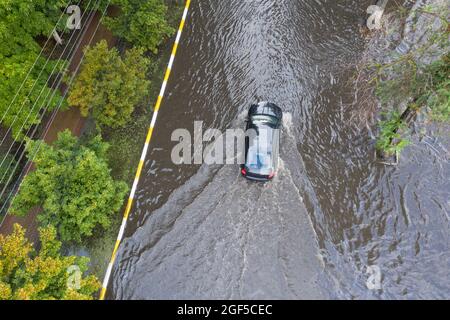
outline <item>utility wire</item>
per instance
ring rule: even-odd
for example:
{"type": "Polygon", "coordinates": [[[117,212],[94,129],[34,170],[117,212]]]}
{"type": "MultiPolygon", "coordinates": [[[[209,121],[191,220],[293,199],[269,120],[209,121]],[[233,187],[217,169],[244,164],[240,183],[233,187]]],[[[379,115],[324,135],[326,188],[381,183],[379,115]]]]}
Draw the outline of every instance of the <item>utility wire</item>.
{"type": "MultiPolygon", "coordinates": [[[[69,90],[67,90],[64,95],[61,99],[58,108],[54,111],[50,120],[47,125],[44,133],[39,141],[38,147],[36,151],[32,157],[28,162],[19,178],[16,182],[7,199],[0,210],[0,213],[3,212],[6,206],[15,192],[17,187],[21,182],[23,178],[28,172],[30,168],[30,165],[34,160],[39,150],[41,145],[47,134],[49,129],[55,118],[69,90]]],[[[100,18],[96,28],[89,42],[88,47],[91,43],[106,12],[108,6],[106,6],[100,18]]],[[[84,56],[83,56],[71,78],[68,88],[71,86],[74,79],[82,63],[84,56]]],[[[2,221],[1,225],[5,219],[8,211],[11,204],[9,204],[8,209],[2,221]]],[[[87,29],[86,29],[83,35],[84,35],[87,29]]],[[[95,11],[93,14],[95,15],[95,11]]],[[[109,1],[108,4],[109,6],[109,1]]]]}
{"type": "MultiPolygon", "coordinates": [[[[41,97],[42,94],[48,86],[49,82],[51,79],[56,69],[56,67],[60,65],[60,61],[69,45],[74,33],[72,33],[71,37],[68,42],[60,56],[57,62],[47,80],[45,85],[43,87],[33,105],[27,117],[22,124],[20,129],[17,133],[15,138],[13,134],[13,141],[7,151],[4,158],[0,164],[0,168],[2,166],[5,160],[11,149],[15,143],[15,141],[22,132],[23,129],[26,124],[29,117],[34,110],[36,105],[41,97]]],[[[13,122],[9,127],[2,140],[0,144],[0,148],[4,142],[12,128],[23,108],[27,100],[33,91],[35,86],[49,61],[50,61],[51,57],[56,49],[57,46],[54,46],[52,52],[50,53],[46,63],[41,71],[32,88],[29,94],[22,104],[19,111],[15,115],[13,122]]],[[[47,95],[47,98],[50,93],[51,89],[47,95]]],[[[77,3],[80,4],[81,0],[77,3]]],[[[29,133],[28,129],[27,135],[29,133]]],[[[31,125],[29,129],[32,127],[31,125]]],[[[90,0],[89,5],[91,1],[90,0]]],[[[45,102],[46,97],[44,101],[45,102]]]]}
{"type": "MultiPolygon", "coordinates": [[[[44,111],[41,116],[40,122],[43,118],[49,106],[45,101],[51,101],[54,97],[57,91],[62,80],[61,77],[58,82],[55,78],[51,87],[54,88],[53,93],[50,99],[47,99],[52,91],[50,89],[38,110],[41,110],[44,105],[47,105],[44,111]],[[56,82],[57,84],[55,88],[56,82]]],[[[50,80],[53,76],[57,66],[56,64],[54,68],[48,79],[46,84],[43,88],[37,100],[36,100],[25,121],[21,128],[20,133],[22,130],[24,125],[34,110],[40,97],[44,91],[48,84],[50,80]]],[[[15,141],[19,134],[19,132],[14,138],[0,165],[1,168],[5,160],[13,147],[16,143],[15,141]]],[[[61,54],[58,60],[61,60],[70,44],[74,35],[77,33],[73,32],[67,44],[61,54]]],[[[76,51],[78,47],[71,53],[70,52],[78,42],[81,36],[78,33],[76,41],[72,45],[69,51],[69,55],[73,56],[76,51]]],[[[14,160],[11,160],[9,165],[3,176],[0,181],[0,186],[3,181],[7,172],[10,168],[14,160]]],[[[30,131],[33,130],[33,135],[36,130],[37,126],[31,126],[27,131],[25,136],[29,136],[30,131]]],[[[22,141],[19,146],[14,156],[15,159],[20,149],[23,145],[25,141],[22,141]]],[[[33,120],[34,124],[40,115],[38,113],[33,120]]],[[[82,18],[83,18],[88,11],[84,11],[82,18]]],[[[89,19],[92,20],[93,16],[92,14],[89,19]]],[[[22,155],[19,161],[22,159],[22,155]]],[[[70,57],[69,61],[72,59],[70,57]]],[[[89,2],[90,5],[91,0],[89,2]]]]}
{"type": "MultiPolygon", "coordinates": [[[[61,99],[57,109],[55,109],[50,120],[47,125],[44,133],[39,141],[37,149],[31,158],[28,162],[30,164],[33,162],[38,152],[43,141],[48,133],[49,129],[55,118],[71,86],[85,57],[83,56],[77,66],[70,79],[69,84],[66,91],[61,99]]],[[[4,210],[8,204],[12,196],[15,192],[17,187],[22,180],[25,174],[29,172],[30,165],[27,164],[24,169],[22,173],[12,189],[0,210],[0,213],[5,211],[4,210]]],[[[109,0],[108,4],[103,11],[95,30],[90,39],[88,46],[90,46],[102,20],[105,14],[109,4],[109,0]]],[[[1,194],[0,199],[4,195],[5,187],[1,194]]],[[[88,28],[88,27],[87,26],[83,34],[83,38],[88,28]]],[[[91,21],[96,12],[94,11],[91,17],[91,21]]],[[[6,212],[6,214],[9,209],[10,203],[6,212]]],[[[9,181],[12,179],[9,179],[8,183],[9,185],[9,181]]],[[[78,49],[80,42],[77,47],[78,49]]],[[[15,167],[17,168],[18,163],[15,167]]],[[[97,0],[98,5],[99,0],[97,0]]],[[[6,215],[3,219],[5,219],[6,215]]]]}
{"type": "MultiPolygon", "coordinates": [[[[39,60],[51,38],[53,33],[56,29],[57,27],[60,23],[62,18],[65,14],[69,6],[68,4],[66,8],[64,11],[63,11],[56,24],[43,47],[42,48],[39,54],[36,58],[32,66],[28,72],[26,76],[16,93],[8,107],[4,113],[0,121],[0,123],[3,123],[4,118],[8,112],[18,95],[26,81],[30,75],[35,66],[39,60]]],[[[80,0],[79,4],[82,1],[80,0]]]]}
{"type": "MultiPolygon", "coordinates": [[[[78,44],[75,50],[71,53],[68,55],[70,56],[69,61],[70,61],[78,49],[80,44],[79,43],[78,42],[80,38],[80,37],[85,36],[84,35],[87,30],[88,29],[85,29],[82,36],[78,35],[76,40],[72,45],[71,50],[74,48],[75,44],[78,44]]],[[[54,80],[52,87],[55,87],[52,95],[49,101],[53,98],[59,88],[61,81],[62,83],[62,78],[60,78],[59,81],[54,80]],[[55,86],[56,82],[57,82],[56,88],[55,86]]],[[[69,45],[75,33],[74,31],[71,36],[68,42],[68,44],[64,49],[60,56],[60,59],[64,56],[65,52],[69,45]]],[[[26,142],[22,141],[19,146],[14,157],[17,158],[17,155],[20,149],[23,145],[26,142]]],[[[50,90],[47,95],[42,104],[39,110],[45,105],[45,101],[46,101],[51,92],[51,90],[50,90]]],[[[48,108],[48,104],[41,116],[40,121],[41,122],[48,108]]],[[[91,20],[95,14],[95,12],[91,12],[91,15],[89,19],[89,23],[86,25],[90,25],[91,20]]],[[[7,153],[5,154],[8,154],[15,143],[16,142],[13,142],[10,147],[7,153]]],[[[36,133],[37,126],[35,126],[33,130],[33,134],[32,136],[33,138],[35,131],[36,133]]],[[[29,134],[32,129],[32,127],[31,126],[28,130],[26,135],[30,135],[29,134]]],[[[10,164],[5,172],[9,170],[13,161],[14,160],[11,160],[10,164]]],[[[34,123],[37,120],[38,116],[37,114],[33,120],[34,123]]],[[[5,174],[0,181],[0,185],[2,183],[5,176],[5,174]]],[[[22,158],[24,153],[22,153],[21,158],[20,156],[19,163],[22,158]]],[[[52,73],[52,75],[50,75],[49,80],[53,75],[54,69],[52,73]]],[[[1,166],[3,165],[3,161],[0,165],[1,166]]],[[[84,14],[89,11],[87,11],[83,14],[84,18],[84,14]]],[[[33,107],[34,110],[34,107],[36,104],[33,107]]],[[[27,118],[28,119],[29,115],[27,118]]]]}

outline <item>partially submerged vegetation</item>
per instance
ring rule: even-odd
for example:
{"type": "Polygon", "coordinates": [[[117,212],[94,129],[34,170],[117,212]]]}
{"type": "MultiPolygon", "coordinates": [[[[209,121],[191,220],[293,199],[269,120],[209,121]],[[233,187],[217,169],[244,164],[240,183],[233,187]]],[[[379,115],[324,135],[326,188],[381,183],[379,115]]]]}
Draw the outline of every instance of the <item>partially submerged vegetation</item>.
{"type": "Polygon", "coordinates": [[[420,31],[424,34],[419,41],[403,52],[399,47],[381,61],[370,63],[368,83],[375,83],[375,93],[384,109],[379,124],[379,133],[376,145],[378,153],[384,158],[397,155],[409,144],[408,133],[408,125],[417,113],[425,113],[430,121],[448,122],[450,118],[450,57],[449,52],[450,44],[449,40],[450,34],[449,21],[448,23],[449,12],[444,2],[444,6],[439,4],[424,6],[418,6],[410,11],[400,5],[394,18],[405,21],[406,18],[410,19],[408,28],[410,33],[414,33],[416,29],[427,28],[420,31]],[[428,24],[423,21],[421,26],[416,25],[418,18],[429,18],[428,24]]]}
{"type": "Polygon", "coordinates": [[[398,132],[407,128],[406,124],[399,113],[395,111],[391,111],[393,112],[386,114],[386,119],[379,122],[379,128],[380,130],[376,145],[377,150],[384,153],[389,156],[391,156],[399,153],[410,143],[398,132]]]}
{"type": "Polygon", "coordinates": [[[401,115],[398,111],[393,111],[387,115],[385,120],[381,120],[379,124],[380,132],[377,144],[377,150],[385,153],[389,156],[400,152],[408,145],[408,140],[400,132],[407,130],[407,118],[411,113],[422,112],[427,112],[429,119],[435,121],[448,122],[450,119],[450,55],[446,54],[441,58],[428,65],[419,65],[410,60],[404,63],[399,63],[395,68],[396,78],[378,82],[377,95],[383,104],[392,103],[398,104],[407,99],[407,105],[404,112],[401,115]]]}

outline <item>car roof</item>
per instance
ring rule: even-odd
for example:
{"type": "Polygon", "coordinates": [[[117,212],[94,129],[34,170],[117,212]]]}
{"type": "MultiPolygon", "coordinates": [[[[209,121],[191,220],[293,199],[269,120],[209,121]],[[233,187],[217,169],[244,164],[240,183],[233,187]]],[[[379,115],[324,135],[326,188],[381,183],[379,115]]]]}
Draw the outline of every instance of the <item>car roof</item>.
{"type": "Polygon", "coordinates": [[[259,173],[262,171],[269,170],[273,167],[273,152],[275,133],[278,129],[270,128],[272,127],[268,126],[260,130],[267,130],[267,135],[259,133],[250,137],[249,142],[248,148],[246,154],[246,165],[250,172],[254,172],[259,173]],[[260,163],[261,164],[255,167],[255,165],[260,163]]]}

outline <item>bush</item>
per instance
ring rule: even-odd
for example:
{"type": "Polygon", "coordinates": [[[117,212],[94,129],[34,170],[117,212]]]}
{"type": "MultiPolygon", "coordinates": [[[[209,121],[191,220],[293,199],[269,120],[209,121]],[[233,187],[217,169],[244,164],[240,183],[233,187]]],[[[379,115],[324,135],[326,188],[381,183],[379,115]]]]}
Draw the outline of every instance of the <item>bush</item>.
{"type": "Polygon", "coordinates": [[[56,240],[56,231],[53,227],[41,228],[40,233],[41,246],[39,252],[35,252],[32,245],[25,237],[25,231],[21,226],[16,224],[13,233],[7,237],[0,235],[0,300],[93,300],[93,294],[100,288],[100,284],[96,277],[90,276],[83,278],[81,273],[72,286],[69,277],[74,275],[69,273],[71,267],[73,266],[83,273],[87,271],[89,259],[72,256],[64,257],[60,255],[61,243],[56,240]]]}
{"type": "Polygon", "coordinates": [[[388,114],[386,120],[379,122],[379,127],[380,131],[378,139],[377,138],[376,148],[378,151],[383,153],[387,156],[392,156],[396,154],[401,152],[409,143],[409,141],[404,139],[398,131],[406,128],[406,124],[402,121],[401,116],[398,112],[393,112],[388,114]]]}
{"type": "Polygon", "coordinates": [[[157,54],[158,48],[163,41],[172,35],[175,31],[169,24],[166,18],[167,14],[167,7],[162,0],[112,0],[111,3],[119,6],[121,11],[119,16],[114,18],[105,17],[105,25],[116,35],[135,45],[157,54]]]}
{"type": "Polygon", "coordinates": [[[450,117],[450,53],[440,59],[428,65],[417,65],[411,60],[402,61],[394,65],[391,70],[396,76],[386,80],[380,81],[376,91],[383,104],[389,103],[398,104],[407,99],[411,100],[408,107],[416,109],[426,106],[430,109],[432,119],[440,121],[448,121],[450,117]]]}
{"type": "Polygon", "coordinates": [[[67,130],[58,135],[57,141],[51,146],[39,141],[29,141],[26,148],[29,160],[36,156],[33,161],[37,169],[24,178],[19,193],[12,201],[10,212],[17,215],[26,215],[33,207],[42,206],[42,211],[38,216],[38,220],[42,226],[54,225],[62,241],[80,242],[82,238],[92,236],[94,228],[107,228],[110,224],[110,216],[121,208],[125,194],[128,188],[124,182],[117,182],[112,179],[106,160],[107,144],[101,141],[101,137],[97,136],[85,145],[81,145],[78,139],[67,130]]]}
{"type": "Polygon", "coordinates": [[[147,93],[150,82],[146,80],[146,75],[149,67],[150,61],[142,55],[143,51],[140,49],[132,49],[126,52],[123,60],[116,49],[108,49],[107,42],[103,40],[92,48],[88,48],[85,52],[85,61],[68,98],[69,103],[80,108],[83,116],[92,115],[99,125],[108,126],[114,128],[123,127],[129,120],[136,105],[141,102],[147,93]]]}

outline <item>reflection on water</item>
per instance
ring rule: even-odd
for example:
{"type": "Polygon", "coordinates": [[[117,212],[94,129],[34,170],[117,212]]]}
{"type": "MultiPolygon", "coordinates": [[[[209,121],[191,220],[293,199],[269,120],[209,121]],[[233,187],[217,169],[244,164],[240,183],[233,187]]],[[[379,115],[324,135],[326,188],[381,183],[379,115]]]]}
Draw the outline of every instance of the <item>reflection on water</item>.
{"type": "Polygon", "coordinates": [[[350,75],[347,67],[357,60],[364,47],[358,33],[358,21],[371,1],[335,0],[296,1],[278,0],[231,1],[202,0],[193,2],[187,32],[174,68],[174,77],[158,123],[152,150],[146,162],[145,175],[137,193],[138,198],[114,272],[109,298],[289,298],[449,298],[449,167],[449,141],[447,128],[429,128],[442,133],[437,139],[434,132],[419,132],[405,152],[398,167],[386,167],[377,163],[373,155],[373,141],[367,128],[351,121],[352,110],[346,107],[354,98],[347,82],[350,75]],[[204,121],[207,127],[223,129],[244,126],[241,118],[252,102],[269,99],[281,106],[285,113],[281,152],[281,172],[272,184],[255,184],[240,178],[238,166],[174,166],[170,160],[172,131],[178,128],[193,129],[194,121],[204,121]],[[367,269],[376,265],[381,273],[381,290],[369,290],[367,269]]]}

